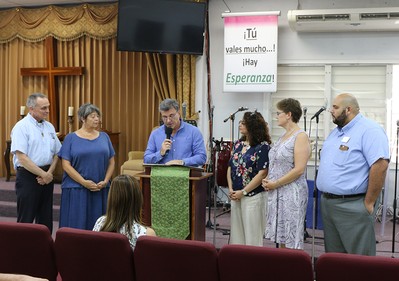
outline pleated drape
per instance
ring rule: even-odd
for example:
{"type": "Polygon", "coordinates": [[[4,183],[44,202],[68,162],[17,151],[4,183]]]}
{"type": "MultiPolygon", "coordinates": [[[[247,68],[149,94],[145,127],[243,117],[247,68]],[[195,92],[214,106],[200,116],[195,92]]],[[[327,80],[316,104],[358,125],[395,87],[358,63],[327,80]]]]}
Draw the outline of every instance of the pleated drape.
{"type": "MultiPolygon", "coordinates": [[[[98,106],[102,112],[102,128],[110,132],[120,133],[119,140],[116,171],[127,158],[128,150],[144,150],[151,130],[159,121],[158,105],[159,101],[148,68],[145,53],[122,52],[116,51],[116,39],[98,40],[87,37],[82,37],[72,41],[56,41],[58,66],[84,66],[86,72],[81,76],[72,76],[58,77],[58,91],[60,126],[59,130],[61,134],[68,134],[67,114],[69,106],[73,106],[76,112],[82,103],[90,102],[98,106]]],[[[29,77],[21,77],[20,72],[20,67],[45,67],[45,46],[44,41],[33,43],[27,42],[17,38],[5,44],[0,44],[0,98],[1,102],[0,109],[2,113],[0,127],[0,150],[5,151],[5,141],[9,139],[11,130],[20,117],[19,112],[20,106],[24,105],[29,94],[36,92],[47,94],[47,78],[39,76],[29,77]]],[[[73,132],[80,127],[78,120],[75,117],[72,128],[73,132]]],[[[2,164],[1,176],[5,176],[5,168],[2,164]]]]}
{"type": "MultiPolygon", "coordinates": [[[[132,150],[144,150],[150,133],[153,127],[159,124],[158,104],[161,100],[168,97],[175,98],[187,104],[187,117],[195,117],[195,56],[181,55],[150,54],[134,52],[121,52],[116,49],[117,15],[117,3],[93,5],[87,4],[73,6],[52,6],[30,9],[18,8],[0,11],[0,119],[0,151],[4,151],[12,128],[20,118],[20,106],[25,105],[27,96],[34,92],[48,93],[48,82],[46,76],[21,76],[20,69],[27,67],[46,67],[46,55],[45,38],[52,35],[55,39],[57,67],[84,67],[84,74],[80,76],[69,76],[57,77],[59,133],[68,134],[68,107],[73,106],[76,112],[80,105],[90,102],[98,106],[102,112],[102,128],[110,132],[120,133],[116,159],[116,174],[119,173],[119,167],[127,158],[128,152],[132,150]]],[[[79,121],[75,118],[72,125],[72,132],[80,127],[79,121]]],[[[5,176],[5,162],[1,161],[0,176],[5,176]]]]}

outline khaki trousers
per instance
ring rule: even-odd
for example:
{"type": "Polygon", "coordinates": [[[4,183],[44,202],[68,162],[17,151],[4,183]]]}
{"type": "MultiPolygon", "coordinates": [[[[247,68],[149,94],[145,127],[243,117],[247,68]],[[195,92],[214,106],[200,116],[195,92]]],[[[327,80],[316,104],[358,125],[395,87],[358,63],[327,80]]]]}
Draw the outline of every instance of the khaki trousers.
{"type": "Polygon", "coordinates": [[[266,220],[267,200],[267,192],[261,192],[251,197],[245,196],[240,201],[231,201],[231,221],[230,244],[237,244],[259,246],[263,246],[263,240],[266,220]]]}

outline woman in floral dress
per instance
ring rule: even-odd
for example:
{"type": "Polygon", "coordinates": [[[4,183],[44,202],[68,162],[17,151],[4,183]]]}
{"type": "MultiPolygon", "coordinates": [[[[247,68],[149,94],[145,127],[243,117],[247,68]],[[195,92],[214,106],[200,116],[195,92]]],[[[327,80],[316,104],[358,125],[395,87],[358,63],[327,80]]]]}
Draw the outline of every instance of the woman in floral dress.
{"type": "Polygon", "coordinates": [[[229,196],[231,200],[231,222],[230,243],[259,246],[263,246],[263,241],[266,213],[266,193],[261,185],[262,179],[267,176],[269,160],[268,159],[269,146],[271,141],[267,125],[263,117],[258,111],[245,113],[239,127],[242,137],[234,144],[232,157],[229,161],[229,166],[227,172],[227,179],[229,190],[229,196]]]}
{"type": "Polygon", "coordinates": [[[278,125],[284,128],[285,132],[271,148],[269,154],[270,163],[268,177],[263,180],[262,184],[268,194],[268,208],[265,237],[275,242],[281,247],[285,247],[295,249],[303,249],[304,231],[304,227],[308,198],[308,188],[305,175],[307,163],[310,153],[309,139],[306,133],[297,124],[302,114],[302,109],[300,103],[294,99],[289,98],[277,102],[277,115],[278,125]]]}

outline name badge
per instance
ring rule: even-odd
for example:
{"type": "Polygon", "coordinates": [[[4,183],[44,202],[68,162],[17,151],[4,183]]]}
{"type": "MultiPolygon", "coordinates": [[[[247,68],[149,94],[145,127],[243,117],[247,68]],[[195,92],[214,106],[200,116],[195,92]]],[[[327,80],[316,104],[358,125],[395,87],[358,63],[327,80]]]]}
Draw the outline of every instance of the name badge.
{"type": "Polygon", "coordinates": [[[340,145],[339,149],[343,151],[348,151],[349,147],[345,145],[340,145]]]}
{"type": "Polygon", "coordinates": [[[342,138],[341,142],[343,143],[347,143],[350,139],[350,137],[346,136],[342,138]]]}

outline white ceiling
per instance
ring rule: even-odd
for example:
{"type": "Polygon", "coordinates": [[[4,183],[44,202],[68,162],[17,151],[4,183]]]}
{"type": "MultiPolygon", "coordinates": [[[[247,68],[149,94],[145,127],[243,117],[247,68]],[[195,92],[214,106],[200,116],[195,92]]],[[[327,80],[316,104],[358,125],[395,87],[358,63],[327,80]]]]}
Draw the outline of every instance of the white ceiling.
{"type": "Polygon", "coordinates": [[[90,3],[111,2],[117,2],[114,0],[115,1],[109,0],[0,0],[0,9],[24,6],[24,7],[37,6],[45,6],[53,4],[59,5],[66,4],[77,4],[90,3]]]}

